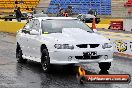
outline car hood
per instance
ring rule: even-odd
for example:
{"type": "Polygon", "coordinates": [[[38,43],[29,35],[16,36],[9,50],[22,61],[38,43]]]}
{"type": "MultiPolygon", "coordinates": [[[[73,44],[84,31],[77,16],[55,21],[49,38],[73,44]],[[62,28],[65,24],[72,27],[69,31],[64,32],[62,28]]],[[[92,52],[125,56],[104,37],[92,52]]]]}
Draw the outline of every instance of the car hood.
{"type": "Polygon", "coordinates": [[[58,43],[60,43],[63,44],[61,43],[66,44],[98,44],[109,43],[110,41],[106,38],[103,36],[96,33],[91,33],[81,29],[77,28],[63,28],[62,33],[58,33],[44,34],[43,36],[49,40],[56,41],[58,43]]]}

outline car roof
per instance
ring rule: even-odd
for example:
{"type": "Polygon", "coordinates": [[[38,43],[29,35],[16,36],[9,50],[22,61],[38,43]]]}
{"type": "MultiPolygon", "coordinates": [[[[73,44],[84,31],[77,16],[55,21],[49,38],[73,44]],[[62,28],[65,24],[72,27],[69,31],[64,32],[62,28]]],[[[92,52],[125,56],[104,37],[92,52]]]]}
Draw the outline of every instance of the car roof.
{"type": "Polygon", "coordinates": [[[76,20],[78,18],[66,17],[39,17],[34,19],[45,20],[61,20],[65,19],[70,20],[76,20]]]}
{"type": "Polygon", "coordinates": [[[40,17],[49,17],[47,16],[49,15],[40,13],[39,14],[35,14],[32,16],[37,18],[40,17]]]}

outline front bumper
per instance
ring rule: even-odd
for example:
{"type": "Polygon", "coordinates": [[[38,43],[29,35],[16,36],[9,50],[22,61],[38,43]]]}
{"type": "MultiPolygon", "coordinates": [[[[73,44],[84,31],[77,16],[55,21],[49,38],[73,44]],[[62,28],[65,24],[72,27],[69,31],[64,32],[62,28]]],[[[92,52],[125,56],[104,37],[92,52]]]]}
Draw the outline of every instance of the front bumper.
{"type": "Polygon", "coordinates": [[[80,50],[75,49],[73,50],[68,50],[68,49],[66,50],[62,49],[64,50],[59,49],[57,50],[53,50],[49,51],[50,61],[51,64],[61,64],[63,65],[68,64],[81,63],[85,64],[86,63],[93,63],[108,62],[112,62],[113,60],[113,50],[111,49],[107,50],[109,49],[104,50],[100,49],[100,50],[95,49],[97,50],[85,50],[87,49],[83,50],[84,49],[80,50]],[[100,57],[96,58],[98,57],[94,58],[95,57],[91,58],[86,58],[88,59],[84,58],[86,59],[79,58],[81,59],[75,57],[78,56],[82,56],[83,58],[83,54],[84,52],[88,52],[91,51],[96,51],[98,56],[100,57]],[[107,59],[106,57],[107,55],[107,59]]]}

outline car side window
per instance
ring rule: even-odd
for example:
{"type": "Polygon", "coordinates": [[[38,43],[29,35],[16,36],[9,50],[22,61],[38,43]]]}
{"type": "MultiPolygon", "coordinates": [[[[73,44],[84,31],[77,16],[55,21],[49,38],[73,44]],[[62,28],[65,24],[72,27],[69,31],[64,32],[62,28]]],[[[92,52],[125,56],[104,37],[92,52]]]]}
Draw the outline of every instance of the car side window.
{"type": "Polygon", "coordinates": [[[31,20],[29,23],[30,29],[32,29],[33,28],[34,20],[31,20]]]}
{"type": "Polygon", "coordinates": [[[35,19],[33,22],[32,30],[35,30],[39,32],[40,27],[40,23],[39,20],[35,19]]]}
{"type": "Polygon", "coordinates": [[[22,31],[22,33],[29,34],[30,32],[30,27],[28,22],[23,28],[22,31]]]}
{"type": "Polygon", "coordinates": [[[23,28],[22,32],[26,34],[30,34],[30,32],[33,26],[33,21],[35,20],[32,20],[28,22],[23,28]]]}

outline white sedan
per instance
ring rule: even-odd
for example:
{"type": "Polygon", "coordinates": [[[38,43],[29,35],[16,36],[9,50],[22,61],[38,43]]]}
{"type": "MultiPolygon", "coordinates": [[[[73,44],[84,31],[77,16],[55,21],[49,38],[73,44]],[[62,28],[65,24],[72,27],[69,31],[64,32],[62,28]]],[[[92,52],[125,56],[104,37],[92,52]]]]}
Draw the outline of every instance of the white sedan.
{"type": "Polygon", "coordinates": [[[95,63],[99,63],[99,66],[101,70],[108,70],[110,67],[113,60],[113,48],[109,40],[101,35],[98,34],[93,32],[87,25],[80,21],[75,18],[67,17],[37,17],[39,18],[34,18],[29,22],[20,30],[17,33],[17,37],[16,35],[17,40],[16,57],[19,63],[20,62],[25,62],[27,59],[30,60],[36,61],[41,63],[44,71],[45,72],[49,71],[51,64],[68,65],[81,63],[82,64],[86,64],[94,62],[95,63]]]}

